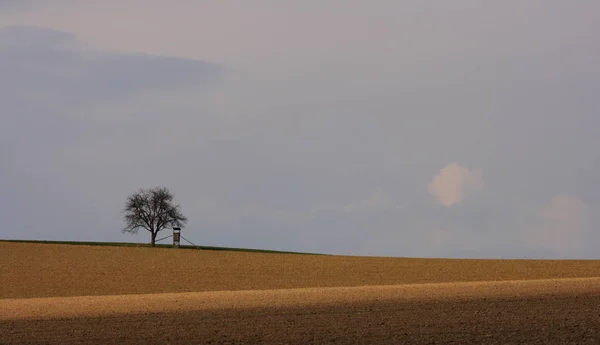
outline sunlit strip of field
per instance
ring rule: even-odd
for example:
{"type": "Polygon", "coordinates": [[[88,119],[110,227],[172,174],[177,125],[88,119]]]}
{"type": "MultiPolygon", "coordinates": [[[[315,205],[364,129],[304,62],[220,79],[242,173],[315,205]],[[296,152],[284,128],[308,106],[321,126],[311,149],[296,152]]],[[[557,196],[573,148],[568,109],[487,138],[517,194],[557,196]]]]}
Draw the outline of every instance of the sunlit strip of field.
{"type": "Polygon", "coordinates": [[[300,307],[361,302],[392,301],[421,301],[458,300],[484,298],[543,298],[567,296],[577,294],[581,296],[592,295],[600,295],[600,278],[567,278],[561,279],[480,282],[439,283],[349,287],[278,289],[268,290],[219,291],[207,292],[93,296],[35,298],[27,299],[0,299],[0,320],[17,319],[37,319],[112,316],[122,314],[177,312],[217,309],[234,309],[280,307],[300,307]]]}
{"type": "Polygon", "coordinates": [[[385,286],[206,292],[144,295],[96,296],[0,300],[0,344],[124,344],[320,344],[329,343],[352,344],[429,344],[440,343],[481,344],[535,343],[552,344],[598,344],[600,340],[600,278],[578,278],[573,279],[425,284],[385,286]]]}

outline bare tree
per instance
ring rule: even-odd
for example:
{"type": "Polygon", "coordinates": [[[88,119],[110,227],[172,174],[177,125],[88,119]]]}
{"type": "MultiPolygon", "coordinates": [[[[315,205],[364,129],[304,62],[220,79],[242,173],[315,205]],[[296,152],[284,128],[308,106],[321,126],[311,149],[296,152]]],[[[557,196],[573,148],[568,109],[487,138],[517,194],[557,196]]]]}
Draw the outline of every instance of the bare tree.
{"type": "Polygon", "coordinates": [[[168,227],[182,227],[187,223],[187,219],[180,210],[180,206],[173,203],[174,196],[166,187],[158,187],[151,189],[141,189],[137,192],[130,195],[127,199],[124,210],[124,220],[126,225],[122,232],[127,233],[137,234],[139,229],[145,229],[151,233],[151,244],[154,248],[157,235],[160,231],[168,227]]]}

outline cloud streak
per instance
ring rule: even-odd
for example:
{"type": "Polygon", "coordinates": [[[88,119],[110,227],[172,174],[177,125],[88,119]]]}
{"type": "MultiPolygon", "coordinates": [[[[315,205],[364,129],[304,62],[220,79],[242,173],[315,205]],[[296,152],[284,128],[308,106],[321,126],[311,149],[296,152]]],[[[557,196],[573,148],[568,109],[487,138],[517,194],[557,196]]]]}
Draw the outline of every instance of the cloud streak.
{"type": "Polygon", "coordinates": [[[85,49],[73,35],[57,31],[34,27],[17,27],[0,28],[0,73],[11,81],[11,86],[41,100],[50,100],[68,105],[80,105],[86,102],[102,102],[113,101],[129,97],[134,93],[150,89],[172,90],[173,88],[212,86],[224,77],[224,68],[214,63],[171,57],[142,54],[129,54],[102,52],[85,49]]]}

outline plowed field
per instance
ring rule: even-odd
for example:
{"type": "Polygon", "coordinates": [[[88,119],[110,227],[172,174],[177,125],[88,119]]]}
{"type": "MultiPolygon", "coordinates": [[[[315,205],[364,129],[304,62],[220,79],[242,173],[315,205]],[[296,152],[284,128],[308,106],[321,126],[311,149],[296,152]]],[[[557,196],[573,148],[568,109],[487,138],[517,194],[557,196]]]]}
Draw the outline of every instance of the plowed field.
{"type": "Polygon", "coordinates": [[[152,343],[193,344],[400,344],[404,343],[427,344],[506,344],[515,343],[600,344],[600,278],[584,278],[600,276],[600,261],[458,260],[372,258],[330,256],[212,252],[186,250],[4,243],[0,243],[0,344],[56,344],[75,343],[98,344],[147,344],[152,343]]]}

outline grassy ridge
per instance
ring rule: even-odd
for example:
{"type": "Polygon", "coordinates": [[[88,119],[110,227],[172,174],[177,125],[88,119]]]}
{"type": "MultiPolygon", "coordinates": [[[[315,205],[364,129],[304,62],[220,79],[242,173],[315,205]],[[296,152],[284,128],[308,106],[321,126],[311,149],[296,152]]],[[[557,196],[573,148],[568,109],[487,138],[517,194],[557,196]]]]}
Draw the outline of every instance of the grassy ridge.
{"type": "MultiPolygon", "coordinates": [[[[27,243],[50,244],[78,245],[97,246],[135,247],[151,247],[150,244],[141,243],[119,242],[96,242],[74,241],[57,241],[35,240],[6,240],[0,239],[0,242],[27,243]]],[[[262,249],[242,248],[221,247],[211,246],[199,246],[185,245],[181,244],[180,249],[189,249],[217,251],[247,252],[262,253],[285,254],[321,255],[325,254],[321,254],[300,252],[269,250],[262,249]]],[[[156,248],[173,248],[173,246],[169,244],[156,244],[156,248]]]]}

